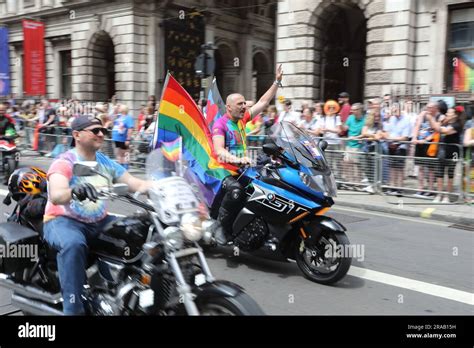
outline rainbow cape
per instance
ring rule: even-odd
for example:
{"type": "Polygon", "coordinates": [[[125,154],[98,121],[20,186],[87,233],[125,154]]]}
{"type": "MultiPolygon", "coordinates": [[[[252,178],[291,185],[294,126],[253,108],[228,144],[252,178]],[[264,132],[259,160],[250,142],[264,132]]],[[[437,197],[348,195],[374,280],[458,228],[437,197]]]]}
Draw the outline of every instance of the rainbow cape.
{"type": "Polygon", "coordinates": [[[205,119],[202,113],[192,98],[180,84],[168,73],[166,78],[160,103],[159,113],[157,127],[155,130],[155,147],[164,142],[172,142],[177,140],[181,135],[182,141],[183,160],[187,161],[188,166],[196,177],[201,181],[205,190],[203,193],[209,206],[211,206],[215,197],[220,190],[223,179],[230,175],[235,175],[238,168],[229,164],[220,163],[217,159],[214,150],[209,129],[205,119]]]}

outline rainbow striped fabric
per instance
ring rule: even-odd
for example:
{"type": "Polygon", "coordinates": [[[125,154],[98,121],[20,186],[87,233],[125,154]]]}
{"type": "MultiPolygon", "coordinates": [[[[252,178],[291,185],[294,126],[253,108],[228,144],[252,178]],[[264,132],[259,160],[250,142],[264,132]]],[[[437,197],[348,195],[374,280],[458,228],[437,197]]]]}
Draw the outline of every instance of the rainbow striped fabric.
{"type": "Polygon", "coordinates": [[[181,155],[181,145],[182,139],[183,138],[179,137],[175,140],[170,142],[161,142],[161,150],[164,156],[169,160],[173,162],[175,162],[179,160],[181,155]]]}
{"type": "Polygon", "coordinates": [[[183,159],[187,161],[189,167],[204,185],[206,189],[204,195],[210,207],[220,189],[223,179],[230,175],[235,175],[238,168],[232,165],[221,163],[217,160],[212,143],[211,136],[207,123],[202,113],[192,98],[180,84],[168,73],[164,86],[160,104],[157,128],[155,131],[156,137],[155,147],[164,142],[167,143],[176,141],[180,137],[182,137],[182,143],[183,159]]]}
{"type": "Polygon", "coordinates": [[[222,98],[218,89],[216,78],[214,78],[212,85],[208,93],[208,96],[206,110],[206,120],[212,133],[212,128],[214,123],[223,116],[226,112],[225,104],[222,98]]]}
{"type": "Polygon", "coordinates": [[[457,58],[457,63],[454,68],[453,79],[453,90],[458,91],[463,91],[465,92],[474,91],[474,60],[472,57],[469,59],[468,55],[460,52],[457,58]]]}

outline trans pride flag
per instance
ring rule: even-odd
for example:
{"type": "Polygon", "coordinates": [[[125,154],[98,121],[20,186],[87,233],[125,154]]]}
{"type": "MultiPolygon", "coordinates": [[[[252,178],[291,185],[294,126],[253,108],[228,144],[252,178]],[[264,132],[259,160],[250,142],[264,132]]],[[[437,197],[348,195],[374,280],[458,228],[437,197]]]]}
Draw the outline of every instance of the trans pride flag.
{"type": "Polygon", "coordinates": [[[220,190],[223,179],[230,175],[235,175],[238,168],[232,165],[218,162],[216,155],[215,155],[210,132],[204,116],[192,98],[180,84],[168,73],[164,86],[160,104],[157,126],[155,133],[155,147],[160,146],[163,142],[168,143],[176,141],[180,137],[182,137],[182,143],[183,159],[187,161],[189,167],[193,173],[205,187],[204,195],[209,206],[211,206],[215,197],[220,190]]]}
{"type": "Polygon", "coordinates": [[[223,116],[226,112],[225,104],[219,92],[216,80],[214,77],[213,82],[208,94],[206,110],[206,120],[208,127],[212,132],[212,127],[215,122],[216,121],[223,116]]]}

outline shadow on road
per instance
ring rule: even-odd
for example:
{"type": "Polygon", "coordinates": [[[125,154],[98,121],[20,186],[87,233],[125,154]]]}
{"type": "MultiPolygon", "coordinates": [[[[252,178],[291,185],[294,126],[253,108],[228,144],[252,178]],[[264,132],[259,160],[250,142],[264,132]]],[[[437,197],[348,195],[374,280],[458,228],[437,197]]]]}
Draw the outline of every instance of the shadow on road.
{"type": "MultiPolygon", "coordinates": [[[[261,272],[273,274],[280,278],[285,279],[294,277],[305,278],[295,263],[282,261],[259,257],[242,251],[238,256],[235,256],[232,248],[216,247],[205,251],[206,257],[210,259],[225,259],[227,268],[234,269],[244,265],[250,269],[261,272]]],[[[365,285],[365,281],[363,279],[347,275],[337,283],[331,286],[336,288],[347,289],[361,288],[365,285]]],[[[312,282],[309,279],[308,282],[312,282]]]]}

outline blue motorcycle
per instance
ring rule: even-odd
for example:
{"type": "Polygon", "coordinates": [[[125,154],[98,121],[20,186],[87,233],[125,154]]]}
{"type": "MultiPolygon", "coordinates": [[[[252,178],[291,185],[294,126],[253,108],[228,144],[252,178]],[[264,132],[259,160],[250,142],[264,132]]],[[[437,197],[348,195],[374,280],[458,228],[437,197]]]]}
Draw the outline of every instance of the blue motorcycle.
{"type": "Polygon", "coordinates": [[[245,204],[234,220],[230,245],[246,252],[257,252],[262,256],[296,262],[305,277],[315,282],[323,284],[332,284],[344,277],[350,268],[352,259],[348,253],[351,244],[345,233],[346,228],[335,220],[324,215],[334,203],[337,189],[334,177],[323,154],[327,144],[324,140],[316,144],[307,132],[287,122],[282,122],[272,127],[270,137],[262,147],[267,159],[264,165],[247,168],[238,179],[245,189],[246,197],[245,204]]]}

